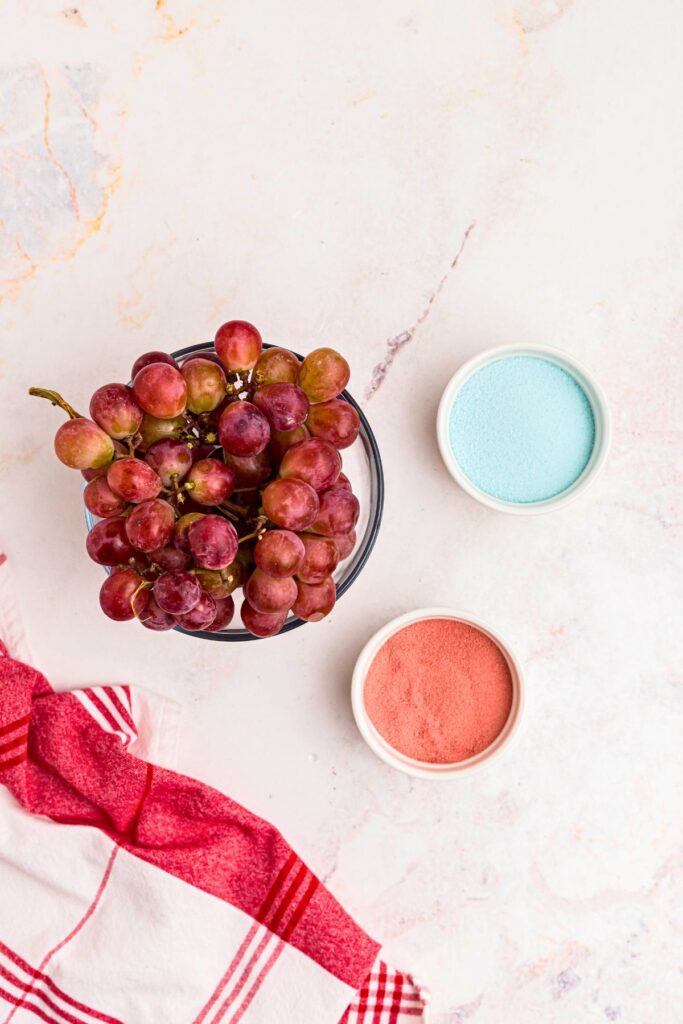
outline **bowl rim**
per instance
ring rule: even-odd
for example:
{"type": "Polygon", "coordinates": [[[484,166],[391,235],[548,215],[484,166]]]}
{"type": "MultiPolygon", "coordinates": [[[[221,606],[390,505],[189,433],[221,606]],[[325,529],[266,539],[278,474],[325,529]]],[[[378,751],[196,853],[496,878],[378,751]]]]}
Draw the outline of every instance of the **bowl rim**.
{"type": "Polygon", "coordinates": [[[353,672],[351,687],[351,702],[353,715],[362,737],[373,752],[388,765],[408,775],[423,779],[451,779],[471,774],[489,765],[501,755],[518,735],[526,701],[524,677],[521,663],[507,640],[487,622],[474,614],[453,608],[437,606],[417,609],[403,614],[391,620],[373,634],[361,651],[353,672]],[[498,647],[506,659],[512,679],[513,697],[509,715],[503,728],[490,745],[476,755],[459,762],[442,764],[420,761],[399,752],[384,739],[370,720],[363,700],[365,680],[372,661],[387,640],[402,629],[416,622],[435,618],[447,618],[473,626],[488,636],[498,647]]]}
{"type": "MultiPolygon", "coordinates": [[[[375,510],[366,530],[366,543],[357,562],[348,576],[337,586],[336,601],[347,591],[356,580],[367,563],[376,542],[383,516],[385,488],[383,467],[379,448],[373,431],[362,409],[350,393],[346,389],[338,396],[350,404],[358,413],[365,438],[370,451],[370,456],[375,466],[377,481],[377,497],[375,510]]],[[[205,630],[189,631],[176,624],[173,630],[187,636],[222,642],[243,642],[255,640],[272,639],[271,637],[258,637],[243,629],[239,632],[227,633],[218,632],[214,633],[205,630]]],[[[215,351],[214,341],[206,341],[187,346],[169,353],[173,358],[177,360],[198,351],[215,351]]],[[[294,617],[287,621],[274,637],[280,636],[306,624],[306,620],[294,617]]],[[[96,520],[84,505],[85,520],[89,530],[96,520]]],[[[285,346],[263,342],[263,349],[284,348],[285,346]]],[[[286,349],[303,361],[304,356],[292,349],[286,349]]]]}
{"type": "Polygon", "coordinates": [[[522,516],[542,514],[564,507],[574,500],[592,484],[604,467],[611,445],[612,426],[609,407],[604,391],[594,376],[581,363],[568,353],[546,345],[521,343],[496,346],[482,351],[464,362],[449,380],[439,403],[436,422],[437,441],[442,459],[449,473],[463,490],[483,505],[495,510],[522,516]],[[507,501],[488,494],[477,487],[464,472],[457,461],[451,447],[449,429],[449,415],[457,394],[468,380],[480,369],[501,359],[525,355],[545,359],[569,373],[583,390],[591,406],[595,425],[595,438],[590,457],[578,478],[565,490],[549,498],[527,503],[507,501]]]}

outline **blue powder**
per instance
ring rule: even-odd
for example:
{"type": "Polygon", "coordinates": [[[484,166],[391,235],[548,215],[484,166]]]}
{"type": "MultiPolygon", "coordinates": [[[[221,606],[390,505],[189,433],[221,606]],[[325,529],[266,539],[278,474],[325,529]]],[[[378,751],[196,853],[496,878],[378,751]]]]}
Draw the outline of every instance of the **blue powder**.
{"type": "Polygon", "coordinates": [[[458,393],[451,409],[449,427],[452,451],[461,469],[474,485],[487,494],[507,502],[526,503],[547,499],[564,492],[580,475],[591,457],[595,435],[593,412],[585,392],[571,375],[553,363],[539,357],[516,356],[500,359],[480,369],[469,378],[458,393]]]}

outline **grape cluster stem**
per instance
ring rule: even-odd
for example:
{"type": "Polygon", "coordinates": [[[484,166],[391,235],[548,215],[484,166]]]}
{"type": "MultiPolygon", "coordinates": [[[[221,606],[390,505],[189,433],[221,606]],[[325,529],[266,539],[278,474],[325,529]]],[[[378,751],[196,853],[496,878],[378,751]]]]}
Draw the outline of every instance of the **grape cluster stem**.
{"type": "Polygon", "coordinates": [[[57,392],[51,389],[35,387],[30,387],[28,393],[33,396],[43,398],[49,400],[53,406],[59,407],[68,415],[70,419],[83,419],[84,417],[80,414],[57,392]]]}

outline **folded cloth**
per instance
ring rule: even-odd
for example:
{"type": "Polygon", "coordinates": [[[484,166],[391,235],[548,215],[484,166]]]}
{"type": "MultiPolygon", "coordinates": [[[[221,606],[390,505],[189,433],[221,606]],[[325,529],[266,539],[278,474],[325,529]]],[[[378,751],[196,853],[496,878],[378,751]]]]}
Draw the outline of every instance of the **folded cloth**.
{"type": "MultiPolygon", "coordinates": [[[[212,788],[141,757],[155,754],[162,762],[170,758],[170,745],[155,747],[155,725],[165,718],[169,732],[175,715],[169,702],[136,693],[127,686],[104,686],[56,693],[41,673],[13,657],[0,636],[0,782],[0,905],[0,1013],[8,1008],[2,1024],[45,1021],[49,1024],[237,1024],[409,1024],[427,1020],[427,996],[411,977],[388,968],[379,957],[379,946],[354,922],[273,827],[212,788]]],[[[29,650],[15,614],[7,605],[6,561],[0,555],[0,623],[10,645],[17,638],[24,657],[29,650]]]]}

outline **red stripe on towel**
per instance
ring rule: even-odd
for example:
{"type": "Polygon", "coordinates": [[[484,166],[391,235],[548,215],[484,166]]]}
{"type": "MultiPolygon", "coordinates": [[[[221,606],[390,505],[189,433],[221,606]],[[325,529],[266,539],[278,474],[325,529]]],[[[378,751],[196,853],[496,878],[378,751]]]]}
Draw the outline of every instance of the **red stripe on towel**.
{"type": "Polygon", "coordinates": [[[252,987],[247,994],[242,1004],[230,1020],[230,1024],[237,1024],[247,1010],[272,968],[284,949],[286,945],[281,942],[277,946],[262,969],[252,987]]]}
{"type": "Polygon", "coordinates": [[[0,756],[23,745],[27,746],[28,733],[26,732],[3,744],[0,744],[0,756]]]}
{"type": "Polygon", "coordinates": [[[298,906],[294,912],[288,924],[285,928],[281,937],[286,943],[291,937],[308,907],[319,884],[314,875],[309,882],[308,886],[298,906]]]}
{"type": "Polygon", "coordinates": [[[48,1024],[63,1024],[54,1018],[49,1016],[40,1008],[17,997],[0,987],[0,997],[12,1005],[14,1008],[7,1020],[8,1022],[16,1011],[20,1007],[33,1013],[48,1024]]]}
{"type": "Polygon", "coordinates": [[[228,967],[228,968],[216,987],[209,1000],[202,1009],[200,1013],[191,1024],[202,1024],[208,1014],[232,978],[247,949],[253,940],[259,928],[259,924],[254,924],[250,929],[228,967]]]}
{"type": "MultiPolygon", "coordinates": [[[[298,859],[297,855],[292,851],[278,873],[256,917],[257,922],[251,927],[209,1000],[192,1024],[202,1024],[210,1011],[227,987],[237,970],[247,949],[256,936],[260,925],[274,930],[277,925],[276,918],[283,917],[296,895],[306,870],[304,865],[302,874],[301,869],[283,893],[283,886],[298,859]],[[267,921],[280,895],[282,895],[280,909],[269,925],[267,921]]],[[[242,980],[242,988],[247,979],[242,980]]]]}
{"type": "Polygon", "coordinates": [[[269,929],[277,934],[278,930],[302,883],[307,872],[306,866],[302,863],[299,869],[285,894],[280,904],[279,908],[268,923],[269,929]]]}
{"type": "Polygon", "coordinates": [[[104,686],[103,688],[126,724],[133,734],[137,736],[137,728],[129,710],[119,696],[116,689],[111,686],[104,686]]]}
{"type": "Polygon", "coordinates": [[[281,887],[297,860],[297,855],[292,851],[277,876],[263,904],[256,917],[259,922],[264,923],[280,891],[281,887]]]}
{"type": "MultiPolygon", "coordinates": [[[[94,897],[86,911],[71,931],[58,943],[47,952],[40,963],[36,974],[41,975],[49,961],[79,933],[95,911],[108,882],[112,871],[113,865],[120,848],[114,845],[106,866],[105,870],[94,897]]],[[[17,1009],[24,1005],[22,999],[8,1017],[5,1024],[9,1024],[17,1009]]]]}
{"type": "Polygon", "coordinates": [[[15,966],[31,976],[32,980],[38,980],[45,985],[48,989],[62,1000],[77,1010],[107,1024],[123,1024],[120,1020],[90,1007],[70,996],[57,986],[53,980],[47,975],[34,968],[13,950],[0,941],[0,950],[15,966]]]}
{"type": "Polygon", "coordinates": [[[28,752],[24,751],[23,753],[4,762],[0,763],[0,773],[22,764],[28,760],[28,752]]]}
{"type": "Polygon", "coordinates": [[[29,994],[43,1001],[46,1007],[57,1015],[69,1024],[86,1024],[82,1017],[76,1017],[66,1010],[54,1003],[45,992],[22,981],[1,965],[0,966],[0,975],[6,980],[21,990],[22,995],[15,998],[23,999],[29,994]]]}
{"type": "Polygon", "coordinates": [[[96,708],[105,719],[110,727],[119,735],[124,731],[102,699],[91,688],[84,692],[96,708]]]}
{"type": "Polygon", "coordinates": [[[4,736],[28,724],[30,720],[30,714],[27,714],[11,723],[0,728],[0,736],[4,736]]]}
{"type": "Polygon", "coordinates": [[[394,990],[392,1004],[390,1010],[389,1024],[397,1024],[399,1013],[401,1009],[402,1002],[403,982],[403,978],[401,974],[397,974],[394,983],[394,990]]]}
{"type": "Polygon", "coordinates": [[[223,1018],[228,1009],[233,1005],[248,981],[251,973],[258,962],[266,946],[273,941],[273,935],[269,932],[265,932],[264,936],[244,968],[236,985],[220,1007],[213,1019],[212,1024],[218,1024],[223,1018]]]}

